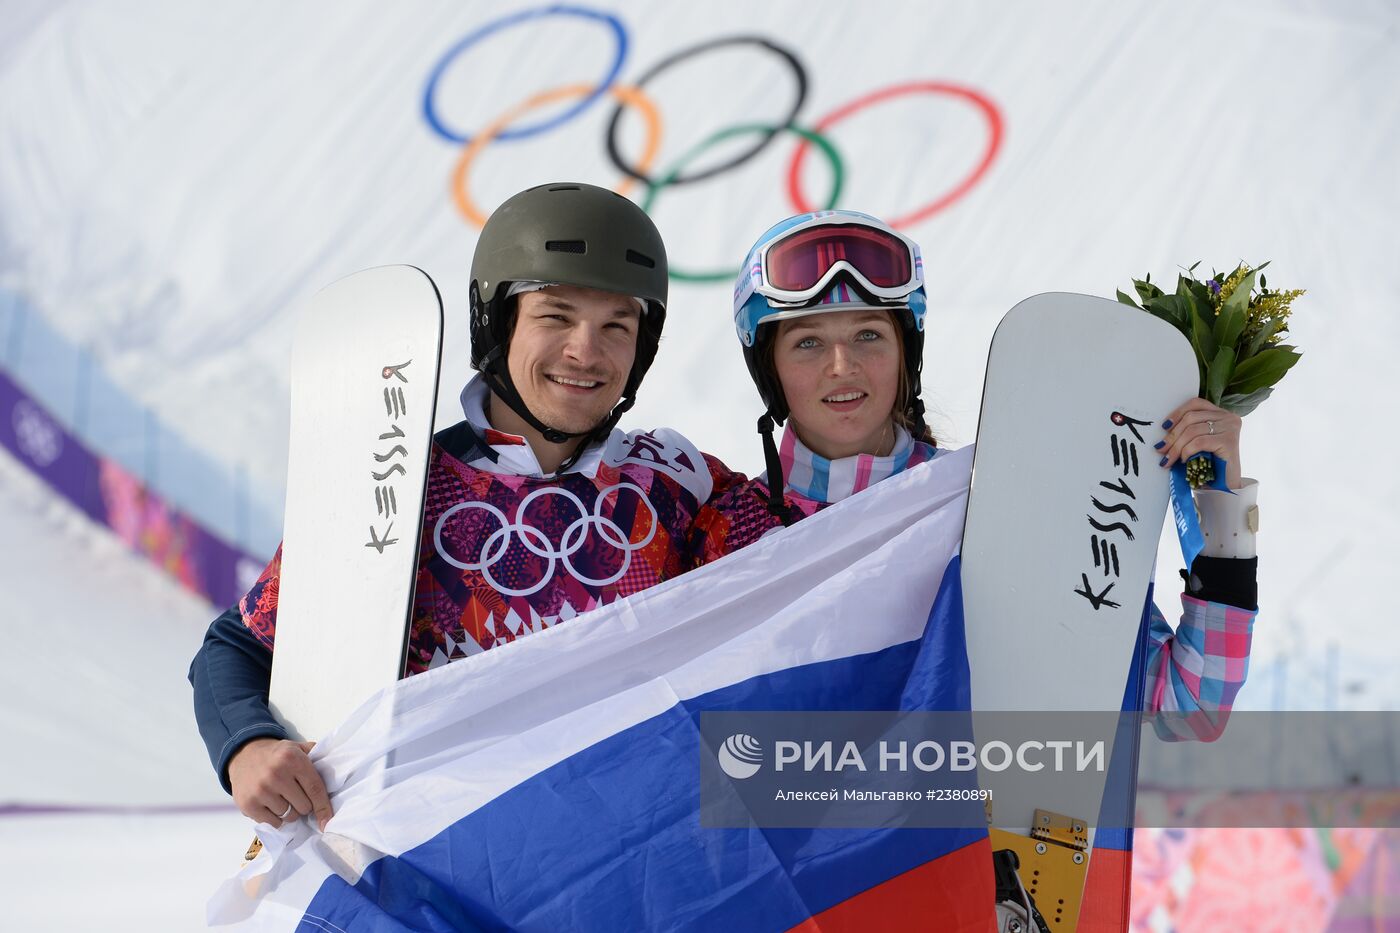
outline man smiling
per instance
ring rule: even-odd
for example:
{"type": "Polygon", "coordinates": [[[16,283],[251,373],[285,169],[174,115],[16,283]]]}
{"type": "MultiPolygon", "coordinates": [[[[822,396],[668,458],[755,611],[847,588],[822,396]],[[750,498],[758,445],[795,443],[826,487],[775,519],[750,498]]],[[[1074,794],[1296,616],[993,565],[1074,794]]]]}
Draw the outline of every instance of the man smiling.
{"type": "MultiPolygon", "coordinates": [[[[633,203],[611,191],[582,184],[552,184],[523,191],[502,204],[483,230],[473,258],[470,288],[472,363],[479,373],[461,391],[464,420],[436,435],[431,455],[407,656],[410,675],[488,650],[675,576],[688,567],[687,540],[699,507],[741,478],[670,429],[624,433],[616,427],[655,357],[666,314],[668,279],[664,245],[650,218],[633,203]]],[[[281,557],[280,550],[246,596],[213,622],[190,671],[199,726],[216,771],[245,816],[274,826],[313,813],[323,829],[332,812],[323,783],[306,755],[310,745],[289,741],[267,708],[281,557]]]]}
{"type": "Polygon", "coordinates": [[[495,428],[528,438],[543,472],[552,473],[579,446],[576,437],[588,433],[610,417],[633,366],[644,309],[640,300],[596,289],[558,284],[537,288],[519,283],[510,290],[519,289],[507,371],[519,402],[508,401],[510,388],[493,389],[488,402],[488,419],[495,428]],[[550,440],[558,434],[568,435],[563,441],[550,440]]]}

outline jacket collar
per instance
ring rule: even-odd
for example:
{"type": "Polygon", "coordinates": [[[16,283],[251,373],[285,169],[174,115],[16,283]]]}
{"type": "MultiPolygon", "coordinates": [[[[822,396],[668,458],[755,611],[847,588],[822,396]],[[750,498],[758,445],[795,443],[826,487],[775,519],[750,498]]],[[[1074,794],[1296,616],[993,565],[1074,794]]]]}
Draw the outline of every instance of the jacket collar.
{"type": "MultiPolygon", "coordinates": [[[[539,478],[549,478],[556,475],[543,473],[533,448],[524,437],[497,430],[491,427],[486,414],[486,406],[490,391],[483,377],[478,372],[462,389],[460,399],[466,425],[476,440],[473,459],[467,462],[470,467],[494,473],[539,478]]],[[[594,476],[602,459],[604,443],[595,441],[564,473],[580,473],[590,477],[594,476]]]]}
{"type": "Polygon", "coordinates": [[[895,424],[896,438],[891,454],[883,457],[865,454],[832,460],[825,458],[808,448],[800,439],[789,423],[785,430],[779,453],[788,490],[806,498],[827,503],[840,501],[902,471],[912,464],[929,458],[928,454],[918,449],[929,446],[916,443],[908,431],[895,424]]]}

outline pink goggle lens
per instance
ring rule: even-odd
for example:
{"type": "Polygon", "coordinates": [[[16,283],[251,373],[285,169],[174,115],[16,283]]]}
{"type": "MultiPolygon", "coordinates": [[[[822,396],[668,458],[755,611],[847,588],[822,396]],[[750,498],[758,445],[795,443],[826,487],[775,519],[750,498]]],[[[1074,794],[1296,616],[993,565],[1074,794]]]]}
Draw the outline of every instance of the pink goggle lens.
{"type": "Polygon", "coordinates": [[[844,260],[857,270],[873,285],[880,288],[896,288],[910,283],[912,274],[910,250],[901,239],[884,231],[862,226],[829,225],[802,229],[768,250],[765,264],[768,282],[774,287],[787,291],[800,292],[816,286],[835,263],[844,260]]]}

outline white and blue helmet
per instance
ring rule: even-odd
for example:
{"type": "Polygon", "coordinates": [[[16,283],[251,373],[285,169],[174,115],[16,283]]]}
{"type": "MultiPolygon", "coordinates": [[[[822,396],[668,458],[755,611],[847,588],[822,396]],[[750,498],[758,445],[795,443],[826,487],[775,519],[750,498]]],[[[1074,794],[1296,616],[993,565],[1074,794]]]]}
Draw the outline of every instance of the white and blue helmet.
{"type": "Polygon", "coordinates": [[[906,413],[915,424],[922,425],[923,405],[919,399],[924,325],[927,304],[922,256],[918,245],[872,215],[847,210],[804,213],[784,219],[764,232],[750,250],[735,282],[733,300],[734,322],[747,365],[770,417],[781,425],[789,411],[776,377],[762,365],[762,349],[773,330],[762,325],[814,314],[868,308],[889,309],[902,328],[911,407],[906,413]]]}

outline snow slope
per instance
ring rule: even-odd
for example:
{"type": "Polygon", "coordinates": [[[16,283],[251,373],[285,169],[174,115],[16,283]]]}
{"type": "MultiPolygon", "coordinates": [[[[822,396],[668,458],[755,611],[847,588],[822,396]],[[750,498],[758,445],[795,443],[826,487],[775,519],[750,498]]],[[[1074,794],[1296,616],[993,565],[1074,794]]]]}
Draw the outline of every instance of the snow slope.
{"type": "Polygon", "coordinates": [[[193,724],[191,691],[184,674],[214,611],[64,505],[4,453],[0,451],[0,514],[5,515],[4,601],[0,613],[0,682],[6,685],[6,700],[0,707],[0,747],[6,749],[0,769],[0,928],[15,930],[190,930],[202,927],[203,906],[212,890],[234,870],[251,837],[250,827],[218,785],[193,724]]]}

